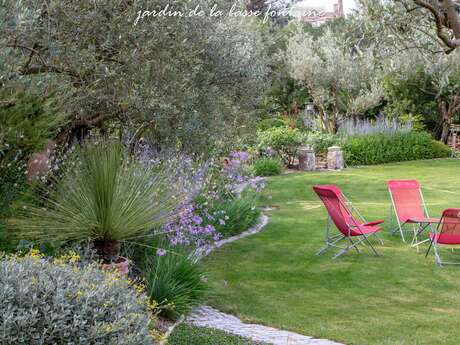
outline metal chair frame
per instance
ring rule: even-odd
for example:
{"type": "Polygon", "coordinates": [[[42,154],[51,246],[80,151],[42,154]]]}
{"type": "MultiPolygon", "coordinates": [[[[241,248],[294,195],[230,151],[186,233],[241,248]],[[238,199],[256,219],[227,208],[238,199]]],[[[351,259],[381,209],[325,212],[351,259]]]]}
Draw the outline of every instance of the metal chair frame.
{"type": "MultiPolygon", "coordinates": [[[[326,245],[315,254],[318,256],[325,252],[332,247],[342,249],[332,257],[335,259],[353,249],[354,249],[359,253],[362,251],[358,248],[359,243],[369,247],[376,256],[380,256],[372,244],[369,240],[370,235],[378,237],[377,232],[369,235],[362,233],[357,240],[353,241],[351,234],[351,231],[360,231],[359,226],[354,217],[353,212],[357,213],[356,214],[363,223],[366,223],[366,221],[356,208],[354,208],[350,201],[342,194],[345,203],[339,198],[339,202],[351,217],[349,217],[353,220],[354,224],[347,224],[348,228],[348,235],[346,235],[341,232],[339,234],[333,235],[331,233],[332,218],[329,214],[328,217],[326,227],[326,235],[325,239],[326,245]],[[348,240],[346,246],[340,246],[336,244],[344,240],[348,240]]],[[[383,240],[379,238],[380,243],[383,245],[383,240]]]]}
{"type": "MultiPolygon", "coordinates": [[[[452,262],[442,261],[439,245],[436,241],[430,238],[430,244],[427,251],[425,255],[426,259],[428,255],[431,250],[431,248],[433,248],[435,256],[435,261],[437,265],[441,267],[444,265],[460,265],[460,262],[452,262]]],[[[436,234],[440,234],[440,228],[443,223],[445,217],[443,215],[440,220],[436,228],[436,234]]],[[[437,239],[436,235],[434,239],[437,239]]],[[[454,251],[454,248],[452,248],[452,251],[454,251]]],[[[444,245],[446,244],[442,244],[440,245],[444,245]]],[[[447,243],[446,246],[448,246],[447,243]]]]}
{"type": "MultiPolygon", "coordinates": [[[[392,192],[390,188],[388,188],[391,200],[390,211],[389,209],[390,228],[393,229],[389,232],[393,235],[399,231],[403,242],[406,242],[404,235],[404,231],[403,227],[408,224],[407,221],[401,224],[397,211],[392,192]],[[397,226],[393,228],[393,213],[394,213],[397,222],[397,226]]],[[[413,223],[413,230],[412,228],[413,238],[411,244],[413,245],[418,243],[418,235],[420,235],[420,232],[415,225],[417,223],[413,223]]],[[[421,188],[419,188],[419,193],[425,217],[430,219],[428,212],[421,188]]],[[[432,229],[431,223],[429,226],[432,229]]]]}

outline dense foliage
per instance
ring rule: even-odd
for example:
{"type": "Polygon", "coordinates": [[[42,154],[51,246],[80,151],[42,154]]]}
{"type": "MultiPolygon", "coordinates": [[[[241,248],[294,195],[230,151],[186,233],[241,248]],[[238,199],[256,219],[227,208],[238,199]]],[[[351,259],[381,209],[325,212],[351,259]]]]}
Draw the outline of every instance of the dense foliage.
{"type": "Polygon", "coordinates": [[[318,37],[311,33],[305,33],[300,27],[289,41],[285,54],[290,75],[306,87],[318,112],[322,129],[330,133],[335,133],[341,120],[348,117],[361,115],[380,104],[383,96],[382,88],[378,81],[379,74],[378,69],[379,64],[376,58],[373,47],[362,47],[357,54],[340,32],[328,30],[318,37]]]}
{"type": "Polygon", "coordinates": [[[9,89],[0,87],[0,135],[0,235],[2,239],[0,243],[0,249],[5,245],[4,232],[4,224],[6,219],[11,216],[11,204],[16,201],[28,189],[27,178],[27,160],[33,152],[44,150],[46,141],[54,136],[58,131],[60,126],[64,124],[64,117],[56,107],[56,102],[50,97],[42,97],[32,94],[28,94],[22,91],[9,89]]]}
{"type": "MultiPolygon", "coordinates": [[[[147,297],[134,289],[127,281],[112,273],[104,273],[94,265],[82,269],[73,264],[62,263],[59,259],[54,263],[48,261],[35,254],[24,257],[3,257],[0,261],[0,287],[1,305],[0,322],[2,329],[0,336],[0,344],[54,344],[58,345],[77,344],[100,345],[154,345],[153,340],[150,335],[150,318],[147,297]]],[[[79,259],[77,257],[70,257],[71,262],[79,259]]]]}
{"type": "Polygon", "coordinates": [[[393,162],[448,157],[450,156],[451,150],[446,146],[438,142],[434,141],[429,133],[419,132],[411,132],[409,133],[399,133],[391,135],[387,135],[381,134],[351,137],[346,140],[343,145],[346,163],[351,166],[356,165],[369,165],[393,162]]]}
{"type": "Polygon", "coordinates": [[[277,153],[279,156],[287,166],[292,166],[297,153],[298,148],[302,143],[304,138],[302,133],[298,129],[294,129],[284,126],[282,127],[273,127],[266,130],[257,132],[258,140],[258,146],[260,150],[270,149],[277,153]]]}
{"type": "Polygon", "coordinates": [[[267,80],[268,62],[256,22],[246,18],[198,16],[149,16],[138,20],[139,12],[164,9],[167,4],[175,10],[187,13],[200,4],[200,9],[208,13],[215,3],[223,11],[230,9],[232,2],[200,0],[193,5],[186,1],[176,0],[133,1],[115,0],[92,1],[88,0],[66,2],[55,0],[45,2],[2,0],[0,9],[0,84],[10,86],[25,85],[44,94],[53,91],[63,102],[65,112],[72,121],[66,128],[69,135],[84,136],[88,129],[95,126],[105,128],[108,123],[113,122],[139,137],[150,132],[159,144],[177,145],[188,151],[204,150],[224,138],[226,133],[246,128],[245,124],[251,121],[251,113],[256,107],[267,80]]]}

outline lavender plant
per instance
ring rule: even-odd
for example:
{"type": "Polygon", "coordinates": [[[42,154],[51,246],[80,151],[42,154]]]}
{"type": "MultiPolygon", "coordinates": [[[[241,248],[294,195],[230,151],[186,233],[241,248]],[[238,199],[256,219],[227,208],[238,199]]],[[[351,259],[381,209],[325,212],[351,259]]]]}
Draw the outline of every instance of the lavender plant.
{"type": "Polygon", "coordinates": [[[379,115],[375,120],[356,118],[358,119],[347,119],[340,125],[338,133],[344,136],[366,135],[377,134],[386,134],[390,135],[398,133],[409,133],[412,129],[412,122],[410,121],[403,123],[397,118],[389,118],[383,115],[379,115]]]}

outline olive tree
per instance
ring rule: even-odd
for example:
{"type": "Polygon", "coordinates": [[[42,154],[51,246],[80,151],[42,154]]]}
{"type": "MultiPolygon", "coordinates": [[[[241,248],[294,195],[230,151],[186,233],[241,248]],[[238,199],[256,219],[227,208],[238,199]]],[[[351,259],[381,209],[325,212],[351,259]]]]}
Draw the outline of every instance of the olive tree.
{"type": "Polygon", "coordinates": [[[447,53],[449,53],[460,46],[460,0],[394,0],[403,5],[410,16],[423,17],[428,20],[429,24],[435,29],[437,37],[445,47],[447,53]]]}
{"type": "MultiPolygon", "coordinates": [[[[422,94],[427,94],[437,106],[437,123],[438,127],[437,134],[438,138],[446,144],[448,140],[450,126],[460,115],[460,52],[456,51],[449,55],[441,54],[426,54],[407,51],[394,56],[390,64],[387,65],[386,71],[396,77],[402,82],[409,81],[416,84],[419,90],[420,98],[422,100],[422,94]],[[427,80],[430,85],[422,86],[427,80]],[[419,74],[422,73],[423,79],[419,74]]],[[[421,100],[415,99],[414,103],[421,100]]]]}
{"type": "Polygon", "coordinates": [[[390,41],[397,40],[397,44],[409,48],[425,49],[431,51],[442,51],[448,54],[460,46],[460,0],[357,0],[360,8],[361,12],[365,14],[369,20],[366,24],[374,27],[372,31],[380,38],[384,37],[390,41]]]}
{"type": "MultiPolygon", "coordinates": [[[[72,1],[50,0],[41,1],[27,0],[0,0],[0,87],[11,87],[19,84],[38,89],[44,94],[52,93],[60,100],[71,121],[62,134],[83,133],[94,127],[121,126],[136,136],[148,132],[161,143],[166,142],[188,148],[223,137],[224,131],[245,122],[257,105],[268,76],[267,60],[257,27],[251,19],[242,19],[224,15],[211,17],[209,12],[215,2],[210,0],[187,1],[183,0],[90,0],[72,1]],[[181,15],[152,15],[168,7],[181,15]],[[198,15],[186,15],[194,9],[198,15]],[[207,15],[199,15],[201,10],[207,15]]],[[[229,5],[227,1],[216,1],[223,12],[229,5]]]]}
{"type": "MultiPolygon", "coordinates": [[[[439,47],[445,47],[436,34],[436,30],[431,26],[429,17],[421,15],[420,9],[414,8],[414,15],[408,16],[405,8],[399,1],[359,0],[362,6],[356,14],[352,23],[353,31],[361,33],[356,37],[361,37],[368,42],[372,41],[378,47],[375,51],[384,69],[384,78],[391,78],[399,84],[406,84],[417,91],[408,99],[403,99],[403,94],[399,95],[401,104],[400,111],[404,108],[404,102],[413,103],[413,107],[408,104],[407,108],[418,108],[423,99],[430,109],[434,105],[434,110],[425,109],[435,114],[428,116],[436,118],[435,136],[447,143],[450,126],[459,114],[460,100],[460,50],[440,50],[439,47]]],[[[397,99],[387,99],[387,103],[394,101],[398,103],[397,99]]]]}
{"type": "Polygon", "coordinates": [[[298,80],[306,86],[318,111],[323,128],[331,133],[336,133],[339,124],[343,119],[357,116],[378,105],[382,101],[383,92],[378,80],[379,71],[372,47],[362,49],[358,46],[350,46],[340,37],[329,30],[315,39],[313,35],[299,30],[289,41],[286,53],[290,73],[294,79],[298,80]]]}

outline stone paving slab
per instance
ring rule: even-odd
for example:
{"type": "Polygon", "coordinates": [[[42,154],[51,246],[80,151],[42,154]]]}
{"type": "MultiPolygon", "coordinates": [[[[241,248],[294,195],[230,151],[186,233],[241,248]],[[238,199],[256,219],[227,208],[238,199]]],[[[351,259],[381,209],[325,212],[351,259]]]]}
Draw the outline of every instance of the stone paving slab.
{"type": "Polygon", "coordinates": [[[312,337],[301,335],[293,332],[285,331],[270,327],[260,325],[244,323],[235,316],[223,313],[209,306],[201,306],[193,310],[193,311],[186,320],[186,322],[195,326],[213,328],[225,331],[237,335],[248,338],[257,342],[275,345],[345,345],[333,341],[322,339],[316,339],[312,337]]]}

